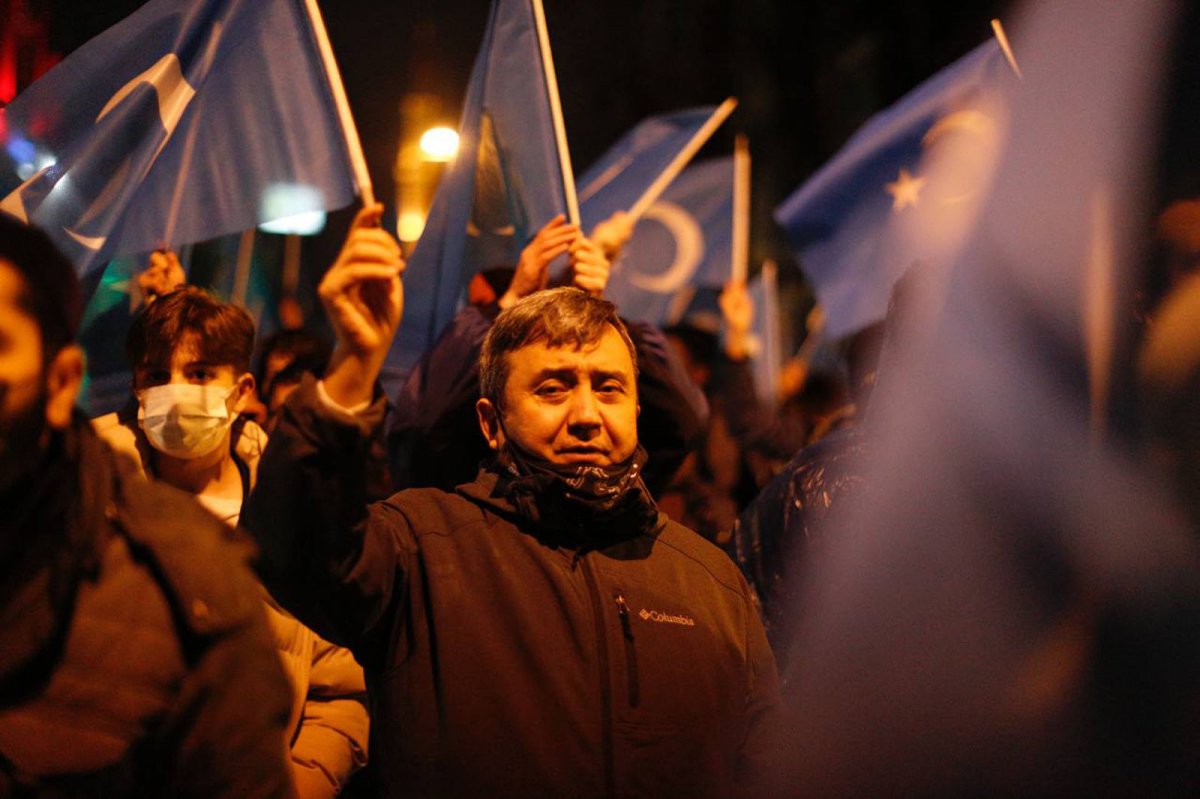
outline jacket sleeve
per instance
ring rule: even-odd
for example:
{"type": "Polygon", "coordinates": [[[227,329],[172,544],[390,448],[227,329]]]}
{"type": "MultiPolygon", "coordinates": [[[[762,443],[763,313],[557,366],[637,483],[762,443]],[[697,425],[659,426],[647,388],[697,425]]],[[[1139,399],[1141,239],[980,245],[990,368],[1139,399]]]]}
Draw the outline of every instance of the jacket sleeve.
{"type": "Polygon", "coordinates": [[[351,776],[367,763],[369,720],[366,704],[366,692],[362,670],[349,651],[317,637],[314,644],[308,691],[300,727],[291,749],[293,769],[303,799],[319,796],[333,797],[339,793],[351,776]],[[303,786],[314,786],[307,793],[303,786]]]}
{"type": "Polygon", "coordinates": [[[476,421],[475,404],[480,394],[478,362],[483,340],[495,317],[495,308],[482,309],[467,307],[459,313],[430,350],[421,357],[393,400],[393,411],[388,422],[387,442],[394,487],[438,486],[447,489],[474,478],[479,463],[489,452],[476,421]]]}
{"type": "Polygon", "coordinates": [[[402,514],[386,503],[369,504],[369,498],[386,494],[389,481],[381,438],[385,401],[380,394],[366,411],[352,415],[329,406],[318,397],[316,382],[308,375],[286,403],[258,469],[258,481],[243,510],[242,523],[256,539],[260,549],[259,574],[272,596],[307,626],[326,639],[350,648],[363,665],[369,667],[370,653],[365,650],[378,641],[375,634],[386,635],[386,621],[395,606],[404,601],[406,586],[404,560],[415,548],[402,514]]]}
{"type": "Polygon", "coordinates": [[[778,749],[782,715],[781,689],[775,660],[748,585],[742,582],[747,622],[747,685],[746,726],[738,761],[737,783],[739,796],[752,797],[770,795],[768,787],[777,776],[778,749]]]}
{"type": "Polygon", "coordinates": [[[262,617],[254,623],[243,625],[208,648],[186,678],[172,716],[174,760],[168,781],[169,795],[189,799],[271,799],[295,796],[287,760],[285,734],[289,705],[288,692],[277,654],[262,617]]]}
{"type": "Polygon", "coordinates": [[[638,397],[641,410],[638,420],[639,440],[650,457],[643,473],[647,486],[656,498],[668,485],[677,470],[702,439],[708,419],[708,406],[702,391],[690,378],[661,330],[651,325],[637,322],[626,322],[638,359],[638,397]]]}

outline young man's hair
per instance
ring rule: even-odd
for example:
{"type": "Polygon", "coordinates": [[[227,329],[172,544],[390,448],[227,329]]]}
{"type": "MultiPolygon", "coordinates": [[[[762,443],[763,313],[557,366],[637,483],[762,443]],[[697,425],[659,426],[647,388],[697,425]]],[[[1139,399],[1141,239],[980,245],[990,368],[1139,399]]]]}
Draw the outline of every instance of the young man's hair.
{"type": "Polygon", "coordinates": [[[151,364],[168,364],[175,350],[189,337],[193,340],[199,357],[212,364],[233,366],[235,374],[249,371],[255,333],[254,323],[249,314],[242,308],[219,301],[200,288],[184,285],[154,301],[134,319],[125,341],[125,352],[130,367],[135,370],[151,364]]]}
{"type": "Polygon", "coordinates": [[[0,259],[10,264],[22,278],[22,290],[17,299],[18,305],[31,315],[38,324],[42,339],[43,360],[47,362],[75,338],[83,313],[83,297],[73,265],[58,249],[46,234],[0,211],[0,259]]]}
{"type": "Polygon", "coordinates": [[[598,342],[609,325],[615,329],[628,349],[637,373],[637,359],[635,347],[624,324],[617,315],[616,307],[610,302],[594,297],[576,287],[562,287],[537,292],[519,300],[499,315],[485,337],[480,357],[480,373],[481,395],[500,408],[509,372],[508,354],[537,342],[549,347],[571,346],[576,349],[598,342]]]}

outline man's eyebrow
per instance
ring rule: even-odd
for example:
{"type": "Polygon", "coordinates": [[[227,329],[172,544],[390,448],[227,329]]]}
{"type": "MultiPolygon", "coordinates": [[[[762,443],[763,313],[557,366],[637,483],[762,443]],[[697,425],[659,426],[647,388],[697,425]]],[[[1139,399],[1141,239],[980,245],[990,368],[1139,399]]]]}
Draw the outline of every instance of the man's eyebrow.
{"type": "Polygon", "coordinates": [[[576,379],[576,371],[571,368],[561,368],[547,367],[535,373],[533,380],[537,382],[548,379],[556,379],[568,381],[576,379]]]}
{"type": "Polygon", "coordinates": [[[628,385],[628,377],[624,372],[615,370],[602,370],[598,369],[591,372],[591,378],[593,382],[601,382],[612,379],[617,381],[623,385],[628,385]]]}

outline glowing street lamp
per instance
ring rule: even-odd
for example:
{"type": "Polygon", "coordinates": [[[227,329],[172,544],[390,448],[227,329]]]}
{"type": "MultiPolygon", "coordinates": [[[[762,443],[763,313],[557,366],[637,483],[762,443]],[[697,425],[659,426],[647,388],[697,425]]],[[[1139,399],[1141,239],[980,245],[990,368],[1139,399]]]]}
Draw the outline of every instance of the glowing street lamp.
{"type": "Polygon", "coordinates": [[[436,162],[448,162],[453,159],[458,149],[459,137],[456,131],[448,127],[435,127],[426,131],[420,138],[419,147],[424,160],[436,162]]]}

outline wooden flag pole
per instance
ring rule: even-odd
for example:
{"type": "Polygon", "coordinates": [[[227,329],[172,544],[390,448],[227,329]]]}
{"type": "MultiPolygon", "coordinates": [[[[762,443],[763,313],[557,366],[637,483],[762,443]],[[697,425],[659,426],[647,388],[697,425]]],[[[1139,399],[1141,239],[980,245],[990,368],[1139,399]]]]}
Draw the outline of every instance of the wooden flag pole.
{"type": "Polygon", "coordinates": [[[531,0],[534,13],[551,111],[562,175],[569,222],[575,225],[580,225],[579,205],[574,176],[565,129],[557,80],[552,55],[542,0],[531,0]]]}
{"type": "Polygon", "coordinates": [[[1091,436],[1094,444],[1099,445],[1106,438],[1115,344],[1116,266],[1116,247],[1114,239],[1114,216],[1110,186],[1102,186],[1095,190],[1091,199],[1091,224],[1089,252],[1085,273],[1083,313],[1084,333],[1088,367],[1089,392],[1091,409],[1091,436]]]}
{"type": "Polygon", "coordinates": [[[342,127],[347,149],[351,164],[364,206],[372,206],[376,202],[370,177],[359,137],[346,95],[344,87],[323,20],[317,4],[317,0],[304,0],[342,127]]]}
{"type": "Polygon", "coordinates": [[[232,304],[242,307],[246,307],[251,266],[256,232],[254,228],[249,228],[241,234],[237,251],[236,264],[233,287],[230,300],[232,304]]]}
{"type": "Polygon", "coordinates": [[[991,19],[991,26],[995,37],[1005,57],[1013,71],[1019,79],[1023,79],[1023,75],[1014,54],[1004,29],[999,19],[991,19]]]}
{"type": "Polygon", "coordinates": [[[636,222],[659,197],[666,188],[681,172],[737,106],[737,98],[729,97],[718,107],[710,117],[628,211],[631,222],[636,222]]]}
{"type": "Polygon", "coordinates": [[[748,276],[750,206],[750,155],[748,141],[744,134],[739,134],[735,141],[734,166],[732,246],[732,262],[731,277],[733,281],[745,283],[748,276]]]}

